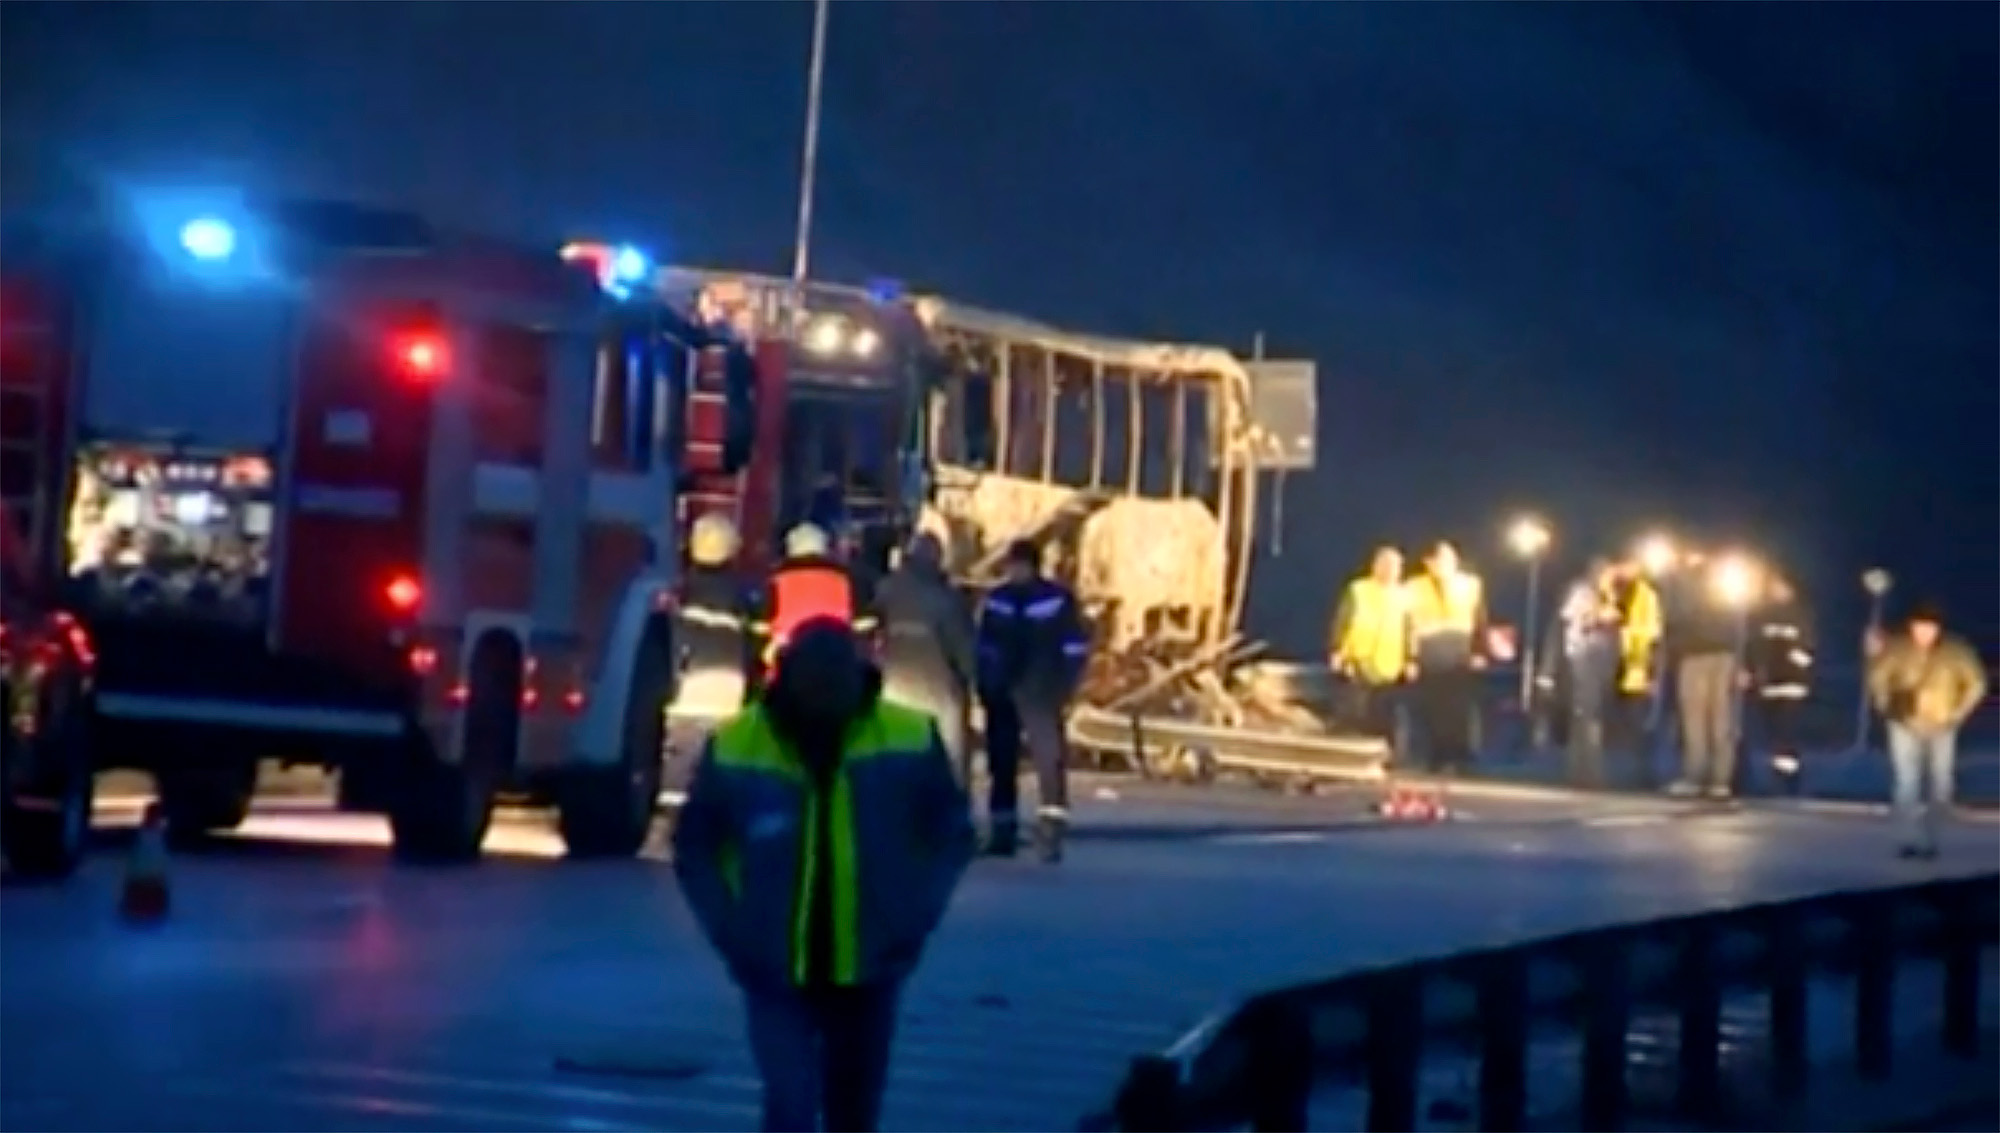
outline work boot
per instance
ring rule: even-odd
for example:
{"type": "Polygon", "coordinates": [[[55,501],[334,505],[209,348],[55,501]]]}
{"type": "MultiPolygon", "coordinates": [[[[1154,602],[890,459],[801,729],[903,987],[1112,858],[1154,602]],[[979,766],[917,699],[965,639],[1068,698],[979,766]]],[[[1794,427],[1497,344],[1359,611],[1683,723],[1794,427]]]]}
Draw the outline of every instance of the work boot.
{"type": "Polygon", "coordinates": [[[1017,832],[1012,825],[1001,826],[997,825],[990,829],[981,850],[982,856],[1002,858],[1011,858],[1017,854],[1017,832]]]}
{"type": "Polygon", "coordinates": [[[1035,830],[1035,840],[1037,855],[1041,861],[1054,864],[1061,861],[1063,856],[1064,822],[1060,817],[1045,815],[1038,818],[1035,830]]]}

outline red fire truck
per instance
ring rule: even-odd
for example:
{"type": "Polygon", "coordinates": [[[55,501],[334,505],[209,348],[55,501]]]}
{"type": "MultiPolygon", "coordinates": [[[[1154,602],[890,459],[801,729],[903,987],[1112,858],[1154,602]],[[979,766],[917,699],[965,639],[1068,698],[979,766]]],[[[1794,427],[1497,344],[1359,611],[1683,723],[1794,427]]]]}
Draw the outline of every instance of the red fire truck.
{"type": "Polygon", "coordinates": [[[337,769],[342,806],[387,813],[400,856],[433,861],[476,857],[500,796],[554,802],[572,855],[630,855],[643,844],[653,813],[677,668],[672,613],[683,474],[728,475],[747,459],[756,370],[751,356],[659,303],[556,255],[441,230],[420,217],[327,203],[285,202],[167,216],[157,209],[9,226],[7,322],[56,327],[37,354],[10,362],[7,385],[40,392],[32,414],[40,448],[9,475],[45,504],[26,525],[30,544],[58,548],[68,604],[93,639],[98,660],[93,737],[99,765],[152,771],[172,836],[189,839],[244,819],[262,757],[337,769]],[[239,430],[224,443],[208,433],[226,418],[239,430]],[[211,416],[164,412],[210,402],[211,416]]]}
{"type": "MultiPolygon", "coordinates": [[[[53,603],[46,572],[33,559],[14,521],[11,501],[0,502],[0,710],[6,714],[0,721],[0,842],[10,871],[21,878],[55,879],[72,873],[85,854],[93,799],[94,769],[87,735],[94,651],[83,627],[53,603]]],[[[0,445],[13,445],[18,438],[0,435],[0,445]]],[[[0,405],[9,402],[6,389],[0,389],[0,405]]]]}

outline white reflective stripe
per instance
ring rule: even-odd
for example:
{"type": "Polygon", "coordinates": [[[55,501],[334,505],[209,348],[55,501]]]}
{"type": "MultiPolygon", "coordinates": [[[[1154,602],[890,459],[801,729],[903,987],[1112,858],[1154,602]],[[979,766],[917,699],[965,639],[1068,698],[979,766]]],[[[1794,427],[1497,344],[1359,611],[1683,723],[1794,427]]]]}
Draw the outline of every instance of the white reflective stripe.
{"type": "Polygon", "coordinates": [[[110,718],[224,725],[312,733],[391,737],[403,734],[408,729],[405,720],[396,713],[301,706],[268,705],[229,700],[173,697],[105,692],[96,697],[97,712],[110,718]]]}
{"type": "Polygon", "coordinates": [[[996,597],[989,597],[984,606],[985,611],[1012,617],[1020,611],[1011,603],[996,597]]]}
{"type": "Polygon", "coordinates": [[[668,716],[679,719],[693,718],[720,721],[742,709],[745,696],[745,681],[742,673],[723,667],[706,667],[693,670],[683,676],[676,697],[668,707],[668,716]]]}
{"type": "Polygon", "coordinates": [[[1806,650],[1795,648],[1788,653],[1788,659],[1794,664],[1801,667],[1811,666],[1814,656],[1806,650]]]}
{"type": "Polygon", "coordinates": [[[1054,596],[1030,603],[1022,610],[1028,618],[1035,620],[1046,620],[1057,616],[1062,610],[1066,601],[1063,596],[1054,596]]]}
{"type": "Polygon", "coordinates": [[[1074,656],[1087,655],[1092,647],[1087,643],[1073,642],[1063,645],[1062,652],[1066,655],[1074,656]]]}
{"type": "Polygon", "coordinates": [[[1781,624],[1766,624],[1762,631],[1764,636],[1789,639],[1799,637],[1799,631],[1796,626],[1781,624]]]}
{"type": "Polygon", "coordinates": [[[1804,699],[1808,694],[1808,689],[1802,684],[1773,684],[1762,689],[1762,696],[1766,699],[1786,699],[1791,700],[1804,699]]]}
{"type": "Polygon", "coordinates": [[[1067,807],[1052,805],[1043,805],[1037,808],[1037,817],[1046,818],[1066,819],[1068,815],[1067,807]]]}
{"type": "Polygon", "coordinates": [[[726,629],[741,629],[744,622],[739,616],[700,606],[690,606],[680,609],[680,618],[690,624],[709,628],[726,629]]]}

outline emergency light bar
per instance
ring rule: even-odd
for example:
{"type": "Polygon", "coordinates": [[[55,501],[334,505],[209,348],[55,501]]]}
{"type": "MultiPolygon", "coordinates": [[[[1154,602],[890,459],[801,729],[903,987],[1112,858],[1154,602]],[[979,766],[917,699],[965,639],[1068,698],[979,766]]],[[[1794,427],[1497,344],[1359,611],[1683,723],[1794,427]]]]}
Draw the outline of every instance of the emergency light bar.
{"type": "Polygon", "coordinates": [[[574,242],[564,246],[559,253],[564,261],[589,265],[597,277],[600,286],[606,293],[624,299],[650,282],[653,270],[651,259],[643,251],[628,245],[615,246],[588,242],[574,242]]]}

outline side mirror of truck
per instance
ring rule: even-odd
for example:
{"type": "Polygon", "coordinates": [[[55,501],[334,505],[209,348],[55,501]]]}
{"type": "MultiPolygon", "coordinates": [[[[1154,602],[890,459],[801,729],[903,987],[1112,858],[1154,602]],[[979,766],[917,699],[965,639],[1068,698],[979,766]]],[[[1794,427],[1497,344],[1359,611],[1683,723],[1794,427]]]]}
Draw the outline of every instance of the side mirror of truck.
{"type": "Polygon", "coordinates": [[[750,350],[737,346],[727,347],[724,366],[725,410],[722,463],[725,474],[734,475],[748,465],[754,447],[757,421],[758,373],[756,361],[750,350]]]}

